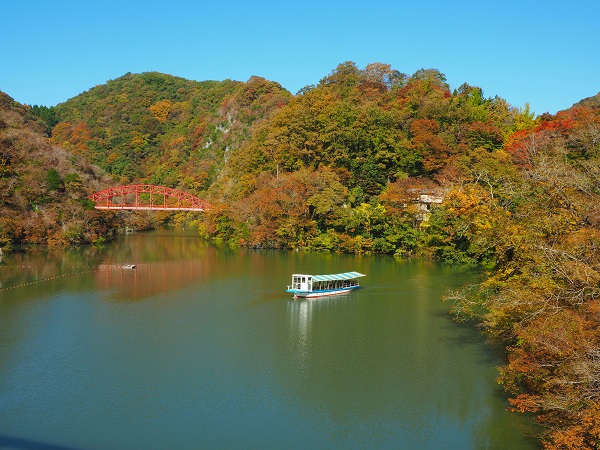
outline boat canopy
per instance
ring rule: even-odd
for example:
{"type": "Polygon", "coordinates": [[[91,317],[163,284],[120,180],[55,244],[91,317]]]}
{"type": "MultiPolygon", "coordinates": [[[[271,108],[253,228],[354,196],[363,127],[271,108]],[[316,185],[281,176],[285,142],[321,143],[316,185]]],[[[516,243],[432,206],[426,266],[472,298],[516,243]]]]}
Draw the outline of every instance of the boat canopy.
{"type": "Polygon", "coordinates": [[[353,279],[365,276],[367,276],[358,272],[348,272],[344,273],[337,274],[319,275],[312,275],[312,282],[319,281],[327,281],[346,280],[353,279]]]}

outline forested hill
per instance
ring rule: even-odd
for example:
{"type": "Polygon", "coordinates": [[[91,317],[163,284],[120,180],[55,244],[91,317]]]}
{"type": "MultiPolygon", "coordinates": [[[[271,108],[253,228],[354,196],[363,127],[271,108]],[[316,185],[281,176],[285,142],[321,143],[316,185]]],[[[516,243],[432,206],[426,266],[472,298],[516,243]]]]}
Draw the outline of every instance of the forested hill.
{"type": "Polygon", "coordinates": [[[581,106],[587,106],[591,108],[596,108],[594,109],[600,108],[600,91],[599,93],[593,96],[583,99],[577,103],[574,107],[581,106]]]}
{"type": "Polygon", "coordinates": [[[48,142],[45,125],[32,113],[30,108],[19,104],[6,94],[0,91],[0,248],[19,243],[33,243],[67,245],[102,242],[113,236],[116,224],[112,215],[99,215],[93,208],[93,204],[87,199],[87,195],[110,182],[103,172],[89,163],[85,156],[76,156],[48,142]]]}
{"type": "Polygon", "coordinates": [[[211,81],[197,82],[158,73],[129,74],[96,87],[56,107],[56,116],[60,121],[52,133],[52,141],[79,155],[84,155],[114,176],[119,183],[126,183],[134,180],[173,187],[178,186],[197,193],[209,187],[215,180],[215,174],[230,152],[237,148],[247,138],[250,125],[268,115],[271,110],[285,104],[292,96],[279,85],[260,78],[253,78],[246,83],[231,81],[211,81]]]}
{"type": "Polygon", "coordinates": [[[175,187],[206,197],[216,208],[204,217],[201,234],[234,245],[407,255],[418,253],[452,262],[481,263],[492,257],[487,248],[472,245],[468,235],[462,232],[448,240],[448,229],[437,222],[438,211],[427,224],[420,208],[432,206],[414,203],[422,194],[440,195],[474,180],[494,193],[487,164],[496,164],[495,171],[521,168],[522,138],[537,127],[558,123],[554,116],[535,118],[528,108],[514,108],[501,98],[487,98],[481,89],[466,83],[452,90],[441,72],[428,68],[408,76],[380,62],[359,69],[353,62],[342,63],[318,83],[292,95],[276,83],[256,76],[245,82],[227,80],[198,82],[157,73],[129,74],[92,89],[50,110],[33,107],[52,129],[51,141],[101,167],[114,177],[114,183],[144,182],[175,187]]]}
{"type": "Polygon", "coordinates": [[[481,89],[465,84],[451,92],[443,74],[436,70],[421,70],[409,76],[378,62],[360,70],[353,62],[342,63],[315,86],[306,87],[294,97],[277,83],[254,76],[245,83],[228,80],[197,82],[157,73],[130,74],[96,87],[48,111],[34,107],[52,128],[52,142],[88,159],[113,175],[116,183],[143,182],[178,187],[207,198],[218,206],[206,219],[201,233],[237,245],[408,254],[418,249],[415,214],[393,224],[385,223],[385,200],[392,209],[402,195],[420,190],[446,189],[457,174],[457,164],[469,151],[500,151],[507,137],[532,123],[533,115],[526,109],[514,109],[501,98],[485,98],[481,89]],[[379,199],[387,191],[389,200],[379,199]],[[366,219],[372,226],[362,226],[366,219]]]}

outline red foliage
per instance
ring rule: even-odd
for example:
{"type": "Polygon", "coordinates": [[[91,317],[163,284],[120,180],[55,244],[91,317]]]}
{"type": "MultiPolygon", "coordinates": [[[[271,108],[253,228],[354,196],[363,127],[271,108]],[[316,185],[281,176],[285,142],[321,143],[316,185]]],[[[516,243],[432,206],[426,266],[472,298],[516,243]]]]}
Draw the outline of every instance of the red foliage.
{"type": "Polygon", "coordinates": [[[516,131],[506,139],[504,148],[512,157],[515,164],[520,167],[528,167],[530,163],[529,158],[530,153],[550,141],[555,141],[556,139],[567,138],[574,127],[577,127],[581,120],[582,114],[576,110],[562,111],[553,116],[546,113],[538,118],[539,122],[533,129],[516,131]]]}

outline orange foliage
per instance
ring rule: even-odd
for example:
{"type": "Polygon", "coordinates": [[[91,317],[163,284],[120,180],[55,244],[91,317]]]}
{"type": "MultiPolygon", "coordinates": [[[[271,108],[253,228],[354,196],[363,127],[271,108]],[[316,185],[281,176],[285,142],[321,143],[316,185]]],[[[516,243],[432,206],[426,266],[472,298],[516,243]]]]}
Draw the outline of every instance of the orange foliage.
{"type": "Polygon", "coordinates": [[[152,114],[158,121],[162,123],[166,122],[173,106],[173,103],[169,100],[162,100],[150,106],[150,110],[152,114]]]}
{"type": "Polygon", "coordinates": [[[596,401],[590,403],[587,407],[572,413],[567,420],[557,420],[551,415],[544,416],[542,419],[554,423],[555,429],[550,435],[548,440],[544,441],[544,448],[548,450],[578,450],[587,449],[592,450],[600,448],[600,402],[596,401]]]}
{"type": "Polygon", "coordinates": [[[440,131],[440,125],[436,120],[430,119],[419,119],[412,122],[410,129],[412,136],[411,142],[414,149],[421,153],[423,166],[428,172],[433,173],[439,171],[447,164],[453,153],[451,148],[438,134],[440,131]]]}
{"type": "Polygon", "coordinates": [[[52,131],[52,136],[51,141],[58,145],[62,145],[69,140],[71,134],[72,124],[68,122],[61,122],[56,125],[52,131]]]}
{"type": "Polygon", "coordinates": [[[511,406],[508,410],[515,412],[522,412],[520,413],[529,412],[537,412],[539,409],[539,397],[534,395],[526,394],[521,394],[514,398],[509,398],[509,402],[511,406]]]}
{"type": "Polygon", "coordinates": [[[88,149],[87,145],[91,139],[91,131],[89,127],[86,123],[81,122],[73,124],[68,122],[61,122],[53,129],[51,141],[58,145],[64,146],[75,153],[80,154],[85,154],[88,149]]]}

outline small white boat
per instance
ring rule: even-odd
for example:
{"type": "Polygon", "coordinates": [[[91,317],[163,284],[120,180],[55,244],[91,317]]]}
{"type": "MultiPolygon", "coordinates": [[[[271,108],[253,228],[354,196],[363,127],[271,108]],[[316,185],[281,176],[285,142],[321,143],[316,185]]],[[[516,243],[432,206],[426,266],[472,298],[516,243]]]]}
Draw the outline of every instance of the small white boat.
{"type": "Polygon", "coordinates": [[[122,269],[133,269],[137,266],[134,264],[126,264],[122,266],[122,269]]]}
{"type": "Polygon", "coordinates": [[[360,287],[357,279],[366,275],[356,272],[346,272],[346,273],[322,275],[292,274],[292,285],[287,287],[286,292],[294,294],[294,298],[302,297],[307,298],[320,297],[347,293],[360,287]]]}

